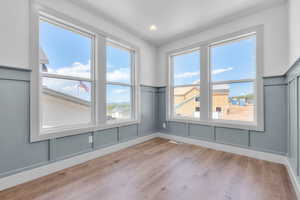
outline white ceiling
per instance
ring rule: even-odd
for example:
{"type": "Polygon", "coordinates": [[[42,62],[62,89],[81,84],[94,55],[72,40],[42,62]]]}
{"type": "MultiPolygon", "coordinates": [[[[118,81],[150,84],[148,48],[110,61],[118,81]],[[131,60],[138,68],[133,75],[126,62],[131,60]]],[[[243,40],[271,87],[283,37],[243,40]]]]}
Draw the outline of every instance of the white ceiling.
{"type": "Polygon", "coordinates": [[[72,2],[77,4],[110,20],[131,32],[154,44],[159,45],[170,41],[204,29],[210,26],[225,22],[235,17],[239,17],[280,2],[284,2],[286,0],[71,0],[72,2]],[[153,24],[157,25],[158,31],[153,32],[149,30],[149,26],[153,24]]]}

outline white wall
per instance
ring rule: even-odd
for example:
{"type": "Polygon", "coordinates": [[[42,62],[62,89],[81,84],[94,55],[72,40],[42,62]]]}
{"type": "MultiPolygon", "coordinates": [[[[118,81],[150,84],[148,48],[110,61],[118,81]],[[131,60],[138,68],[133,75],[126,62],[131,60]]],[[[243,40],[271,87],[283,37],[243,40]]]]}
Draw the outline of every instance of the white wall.
{"type": "Polygon", "coordinates": [[[289,0],[289,33],[290,35],[289,48],[290,57],[289,61],[291,66],[300,56],[300,9],[300,0],[289,0]]]}
{"type": "Polygon", "coordinates": [[[0,65],[16,67],[24,68],[28,68],[28,43],[29,45],[28,38],[29,38],[28,31],[28,21],[29,23],[28,15],[29,5],[28,0],[1,0],[0,11],[0,30],[1,28],[0,35],[0,65]]]}
{"type": "Polygon", "coordinates": [[[288,13],[287,4],[281,4],[268,9],[230,22],[226,24],[220,25],[210,29],[174,42],[161,46],[158,52],[158,62],[156,70],[156,84],[160,86],[164,86],[167,84],[166,75],[167,71],[166,54],[171,50],[182,48],[198,42],[209,40],[227,34],[242,30],[252,26],[264,24],[264,76],[270,76],[281,75],[285,73],[288,67],[288,13]]]}
{"type": "MultiPolygon", "coordinates": [[[[1,0],[0,13],[0,25],[1,29],[0,44],[0,65],[4,65],[14,67],[29,68],[29,26],[29,0],[1,0]]],[[[140,75],[141,84],[148,85],[155,85],[155,76],[154,71],[156,56],[156,48],[150,44],[143,40],[126,31],[121,29],[109,22],[68,2],[60,0],[37,0],[40,2],[54,9],[80,21],[95,27],[115,37],[128,42],[140,49],[140,69],[141,77],[140,75]]]]}

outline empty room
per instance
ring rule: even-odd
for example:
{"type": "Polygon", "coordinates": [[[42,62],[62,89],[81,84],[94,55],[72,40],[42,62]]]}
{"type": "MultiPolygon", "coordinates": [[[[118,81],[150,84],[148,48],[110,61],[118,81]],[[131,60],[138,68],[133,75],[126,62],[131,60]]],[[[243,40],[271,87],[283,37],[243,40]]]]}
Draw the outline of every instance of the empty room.
{"type": "Polygon", "coordinates": [[[75,0],[0,0],[0,200],[296,200],[300,197],[300,0],[75,0]]]}

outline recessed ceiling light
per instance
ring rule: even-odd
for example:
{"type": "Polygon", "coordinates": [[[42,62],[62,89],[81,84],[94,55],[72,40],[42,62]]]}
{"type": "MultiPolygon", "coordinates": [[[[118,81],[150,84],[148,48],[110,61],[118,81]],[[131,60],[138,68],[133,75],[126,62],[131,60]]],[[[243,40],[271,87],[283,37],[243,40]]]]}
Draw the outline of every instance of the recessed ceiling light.
{"type": "Polygon", "coordinates": [[[157,26],[156,25],[152,25],[148,28],[152,31],[156,31],[157,30],[157,26]]]}

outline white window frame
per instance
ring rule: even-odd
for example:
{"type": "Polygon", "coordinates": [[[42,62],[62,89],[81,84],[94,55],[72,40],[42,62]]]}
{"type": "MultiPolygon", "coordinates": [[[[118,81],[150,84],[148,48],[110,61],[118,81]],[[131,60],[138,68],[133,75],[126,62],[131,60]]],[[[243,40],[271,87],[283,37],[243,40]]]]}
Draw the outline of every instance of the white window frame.
{"type": "MultiPolygon", "coordinates": [[[[200,62],[199,70],[200,74],[199,79],[200,80],[199,84],[188,84],[174,85],[174,76],[173,78],[174,70],[174,66],[173,59],[175,56],[179,56],[187,54],[198,51],[200,55],[200,61],[201,59],[201,48],[199,47],[195,48],[189,49],[182,51],[178,52],[170,55],[169,59],[170,65],[170,83],[169,83],[171,95],[172,94],[174,93],[174,88],[183,87],[194,87],[192,86],[199,87],[200,89],[200,99],[201,97],[201,85],[200,87],[201,81],[201,64],[200,62]]],[[[174,106],[171,106],[170,109],[171,113],[170,114],[174,117],[172,118],[177,119],[186,120],[184,119],[191,120],[196,120],[197,118],[181,116],[175,115],[175,113],[174,106]]],[[[170,98],[171,104],[172,105],[174,105],[174,98],[170,98]]]]}
{"type": "Polygon", "coordinates": [[[115,48],[118,48],[129,52],[130,54],[130,83],[117,82],[108,81],[107,79],[106,83],[106,87],[108,85],[122,86],[129,87],[131,91],[131,101],[130,99],[131,104],[131,119],[122,119],[111,120],[107,120],[108,125],[109,124],[113,124],[126,122],[131,121],[137,117],[136,114],[136,106],[133,105],[137,104],[134,102],[136,101],[134,97],[136,96],[135,83],[134,85],[135,75],[135,53],[136,55],[135,50],[134,50],[115,41],[111,40],[107,40],[106,42],[106,46],[110,45],[111,46],[115,48]]]}
{"type": "MultiPolygon", "coordinates": [[[[90,126],[94,125],[96,120],[95,113],[95,100],[96,102],[95,95],[95,88],[96,82],[95,77],[96,79],[95,70],[95,61],[94,57],[95,53],[95,35],[91,33],[89,33],[74,27],[65,22],[56,20],[40,12],[39,17],[39,21],[44,21],[48,23],[72,32],[81,35],[90,39],[91,39],[91,68],[90,72],[91,74],[90,78],[77,77],[66,75],[55,74],[47,73],[40,71],[39,74],[39,79],[46,78],[50,78],[66,80],[80,81],[89,82],[91,85],[91,119],[90,123],[85,124],[69,125],[57,127],[49,128],[42,128],[42,121],[40,118],[40,124],[39,122],[40,130],[41,134],[50,134],[54,132],[56,132],[60,130],[73,129],[74,127],[78,127],[78,128],[90,126]]],[[[40,116],[42,115],[42,107],[39,102],[40,116]]],[[[42,87],[40,90],[40,97],[42,92],[42,91],[42,87]]],[[[42,86],[42,81],[40,83],[42,86]]]]}
{"type": "Polygon", "coordinates": [[[264,127],[263,82],[262,78],[263,72],[263,25],[259,25],[253,27],[222,36],[214,39],[198,43],[168,52],[166,56],[168,64],[168,77],[167,96],[166,100],[167,106],[167,120],[172,121],[179,122],[192,123],[204,125],[243,129],[248,130],[263,131],[264,127]],[[254,82],[255,105],[254,116],[254,121],[250,122],[233,120],[222,120],[212,119],[212,88],[210,68],[210,45],[225,43],[231,40],[248,37],[254,34],[256,35],[256,79],[247,79],[235,81],[236,80],[218,82],[218,84],[224,83],[241,82],[254,82]],[[197,48],[200,49],[201,60],[200,67],[200,108],[201,106],[200,118],[179,117],[174,114],[173,101],[173,69],[172,56],[181,54],[197,48]]]}
{"type": "Polygon", "coordinates": [[[123,126],[140,123],[140,105],[139,101],[140,97],[140,89],[138,71],[138,62],[139,48],[112,35],[107,34],[97,28],[90,26],[45,6],[36,3],[32,3],[31,6],[30,24],[31,26],[29,58],[32,69],[30,87],[30,141],[33,142],[79,134],[123,126]],[[87,36],[92,36],[91,74],[91,79],[60,75],[43,73],[40,71],[39,50],[39,26],[40,18],[50,20],[50,23],[57,22],[59,26],[87,36]],[[40,101],[42,89],[41,76],[56,78],[61,78],[73,80],[81,80],[91,82],[91,88],[92,120],[90,124],[81,124],[63,127],[56,127],[49,129],[42,129],[41,122],[41,110],[40,101]],[[114,123],[109,122],[106,119],[106,47],[107,41],[112,41],[130,50],[132,62],[131,71],[132,103],[132,119],[124,121],[114,121],[114,123]]]}

